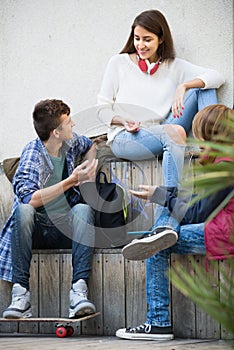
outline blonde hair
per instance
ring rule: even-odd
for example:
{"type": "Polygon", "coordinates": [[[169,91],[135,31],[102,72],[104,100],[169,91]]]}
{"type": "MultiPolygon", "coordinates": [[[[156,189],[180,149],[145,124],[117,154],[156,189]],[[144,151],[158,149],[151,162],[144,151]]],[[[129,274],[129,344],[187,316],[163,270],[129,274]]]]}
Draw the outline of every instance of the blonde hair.
{"type": "Polygon", "coordinates": [[[234,142],[234,110],[225,106],[221,104],[211,105],[206,107],[197,113],[194,118],[192,126],[193,136],[198,140],[203,141],[220,142],[218,143],[227,142],[233,144],[234,142]],[[232,122],[232,128],[231,124],[232,122]]]}

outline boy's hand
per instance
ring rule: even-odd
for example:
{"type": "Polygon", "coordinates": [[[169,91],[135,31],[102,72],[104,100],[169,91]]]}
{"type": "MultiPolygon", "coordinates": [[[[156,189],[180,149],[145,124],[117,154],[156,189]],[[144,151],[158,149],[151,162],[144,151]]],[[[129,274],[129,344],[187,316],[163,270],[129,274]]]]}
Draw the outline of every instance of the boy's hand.
{"type": "Polygon", "coordinates": [[[140,191],[130,190],[129,191],[130,193],[137,197],[141,199],[150,200],[156,188],[156,186],[140,185],[139,186],[140,191]]]}
{"type": "Polygon", "coordinates": [[[97,159],[93,159],[92,161],[87,160],[85,161],[81,164],[76,167],[73,171],[72,176],[74,176],[76,180],[76,183],[73,185],[78,186],[80,183],[85,182],[93,182],[95,181],[97,165],[98,165],[98,161],[97,159]]]}

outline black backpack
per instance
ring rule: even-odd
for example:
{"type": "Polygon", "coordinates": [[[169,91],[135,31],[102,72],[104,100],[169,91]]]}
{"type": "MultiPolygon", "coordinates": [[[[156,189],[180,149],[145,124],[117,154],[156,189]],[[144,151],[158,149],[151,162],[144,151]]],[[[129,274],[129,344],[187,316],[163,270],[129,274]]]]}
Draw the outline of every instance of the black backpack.
{"type": "Polygon", "coordinates": [[[80,191],[84,202],[90,205],[95,211],[95,247],[100,248],[121,247],[127,243],[127,234],[125,224],[126,226],[127,210],[126,197],[124,188],[116,183],[108,182],[106,174],[100,170],[96,177],[96,182],[91,182],[83,183],[80,187],[80,191]],[[104,182],[100,182],[101,175],[104,182]]]}

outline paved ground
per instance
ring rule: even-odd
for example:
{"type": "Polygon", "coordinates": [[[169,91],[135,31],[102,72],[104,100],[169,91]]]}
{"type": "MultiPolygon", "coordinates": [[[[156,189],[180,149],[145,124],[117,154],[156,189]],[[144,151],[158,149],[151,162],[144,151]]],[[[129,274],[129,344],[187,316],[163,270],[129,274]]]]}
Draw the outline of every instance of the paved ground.
{"type": "Polygon", "coordinates": [[[113,337],[74,337],[60,339],[55,336],[22,336],[18,335],[9,337],[9,336],[0,335],[0,349],[9,350],[7,349],[18,350],[77,350],[90,350],[94,349],[101,350],[146,350],[150,349],[157,350],[225,350],[230,350],[234,348],[230,342],[221,341],[182,339],[178,339],[171,341],[150,341],[124,340],[113,337]]]}

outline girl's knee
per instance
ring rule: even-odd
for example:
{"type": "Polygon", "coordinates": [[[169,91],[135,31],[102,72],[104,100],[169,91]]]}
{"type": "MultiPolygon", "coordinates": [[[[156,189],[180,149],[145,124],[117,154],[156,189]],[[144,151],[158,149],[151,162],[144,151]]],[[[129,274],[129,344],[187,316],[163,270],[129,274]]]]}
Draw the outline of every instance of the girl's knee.
{"type": "Polygon", "coordinates": [[[186,134],[185,130],[182,126],[174,124],[167,124],[169,125],[165,125],[165,130],[168,135],[175,143],[185,145],[186,143],[186,134]]]}

